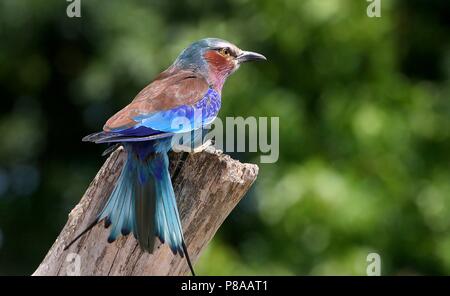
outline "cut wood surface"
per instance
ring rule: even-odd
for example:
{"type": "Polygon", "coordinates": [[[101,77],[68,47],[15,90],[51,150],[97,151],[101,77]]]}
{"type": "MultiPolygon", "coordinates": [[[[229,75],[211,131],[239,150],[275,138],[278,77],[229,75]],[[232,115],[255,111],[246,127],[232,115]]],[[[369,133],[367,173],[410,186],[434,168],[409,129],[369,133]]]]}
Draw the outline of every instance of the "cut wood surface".
{"type": "MultiPolygon", "coordinates": [[[[103,221],[98,224],[67,250],[62,250],[72,239],[93,221],[105,203],[123,166],[126,154],[120,147],[106,161],[88,188],[81,200],[70,213],[66,224],[46,256],[33,275],[187,275],[189,270],[185,259],[173,254],[166,244],[160,244],[159,239],[153,254],[143,252],[132,234],[125,237],[121,235],[114,243],[108,243],[107,239],[110,229],[105,229],[103,221]]],[[[181,218],[187,247],[192,261],[196,262],[200,255],[225,219],[245,194],[257,177],[258,167],[253,164],[240,163],[212,147],[208,147],[205,151],[193,154],[181,153],[172,153],[170,166],[173,184],[181,218]]]]}

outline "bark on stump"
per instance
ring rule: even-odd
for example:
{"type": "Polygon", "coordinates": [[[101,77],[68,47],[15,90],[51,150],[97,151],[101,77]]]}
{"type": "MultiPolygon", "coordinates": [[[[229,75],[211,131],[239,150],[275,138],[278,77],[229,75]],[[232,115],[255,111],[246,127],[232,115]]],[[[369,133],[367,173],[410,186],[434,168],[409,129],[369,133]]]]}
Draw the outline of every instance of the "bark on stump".
{"type": "MultiPolygon", "coordinates": [[[[158,239],[154,254],[145,253],[141,250],[132,234],[125,237],[121,236],[113,243],[106,243],[110,229],[105,229],[103,222],[97,225],[66,251],[62,249],[94,219],[103,206],[112,190],[125,160],[125,151],[119,147],[106,161],[90,185],[79,203],[70,213],[66,224],[46,256],[33,275],[66,275],[76,273],[77,259],[80,267],[79,275],[186,275],[189,271],[186,261],[178,255],[174,256],[166,244],[160,244],[158,239]]],[[[253,164],[241,163],[209,146],[205,151],[196,154],[178,153],[171,153],[171,173],[186,242],[192,262],[196,262],[201,253],[225,219],[249,189],[257,177],[258,167],[253,164]]]]}

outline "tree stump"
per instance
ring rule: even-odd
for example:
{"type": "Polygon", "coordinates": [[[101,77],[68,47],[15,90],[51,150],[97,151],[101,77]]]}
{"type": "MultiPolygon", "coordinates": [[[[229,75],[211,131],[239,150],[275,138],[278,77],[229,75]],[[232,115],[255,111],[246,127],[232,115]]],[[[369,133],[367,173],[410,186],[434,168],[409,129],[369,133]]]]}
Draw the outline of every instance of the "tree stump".
{"type": "MultiPolygon", "coordinates": [[[[113,243],[106,242],[109,230],[104,228],[104,223],[99,223],[65,251],[63,249],[73,238],[92,222],[105,203],[119,175],[126,157],[124,149],[120,148],[111,154],[93,180],[79,203],[70,213],[66,224],[46,256],[33,275],[41,276],[46,275],[186,275],[189,270],[185,259],[174,255],[166,244],[160,244],[158,239],[153,254],[142,252],[133,235],[121,236],[113,243]]],[[[249,189],[257,177],[258,165],[241,163],[209,146],[205,151],[196,154],[180,153],[172,153],[170,167],[174,189],[181,218],[186,243],[192,262],[196,262],[202,252],[225,219],[249,189]]]]}

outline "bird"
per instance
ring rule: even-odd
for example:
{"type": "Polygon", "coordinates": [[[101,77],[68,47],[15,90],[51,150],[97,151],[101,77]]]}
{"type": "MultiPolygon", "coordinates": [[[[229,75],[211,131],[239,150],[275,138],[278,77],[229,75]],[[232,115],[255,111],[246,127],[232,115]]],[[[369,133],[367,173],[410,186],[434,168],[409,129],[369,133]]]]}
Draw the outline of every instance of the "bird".
{"type": "Polygon", "coordinates": [[[64,249],[68,249],[78,239],[98,223],[104,220],[105,227],[111,227],[107,242],[113,242],[121,235],[133,234],[142,250],[149,253],[154,251],[156,236],[163,244],[167,243],[174,255],[185,256],[191,273],[195,274],[184,239],[179,213],[168,167],[169,163],[168,153],[172,150],[174,136],[205,128],[214,121],[220,111],[222,88],[227,78],[239,68],[241,64],[251,61],[262,61],[267,59],[260,53],[242,50],[230,42],[216,38],[205,38],[192,43],[184,49],[170,66],[158,75],[153,81],[140,91],[130,103],[106,121],[102,131],[88,135],[81,140],[86,142],[105,143],[112,145],[105,153],[111,152],[118,146],[123,146],[127,154],[125,163],[110,195],[103,208],[89,226],[73,239],[64,249]],[[188,124],[178,125],[172,123],[179,117],[185,118],[188,124]]]}

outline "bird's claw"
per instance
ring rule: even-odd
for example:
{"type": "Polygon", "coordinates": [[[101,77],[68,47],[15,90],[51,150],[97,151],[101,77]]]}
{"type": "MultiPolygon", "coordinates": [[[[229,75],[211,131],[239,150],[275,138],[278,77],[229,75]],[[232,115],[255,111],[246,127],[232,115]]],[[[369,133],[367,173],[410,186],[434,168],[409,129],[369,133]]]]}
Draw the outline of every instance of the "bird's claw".
{"type": "Polygon", "coordinates": [[[199,146],[194,148],[192,152],[194,153],[198,153],[203,151],[207,149],[209,147],[213,145],[213,143],[211,139],[206,140],[203,144],[199,146]]]}
{"type": "Polygon", "coordinates": [[[197,153],[201,152],[205,150],[209,147],[213,145],[213,141],[210,139],[209,139],[202,144],[194,148],[190,147],[192,146],[180,145],[174,145],[172,149],[174,150],[172,151],[178,152],[197,153]]]}

